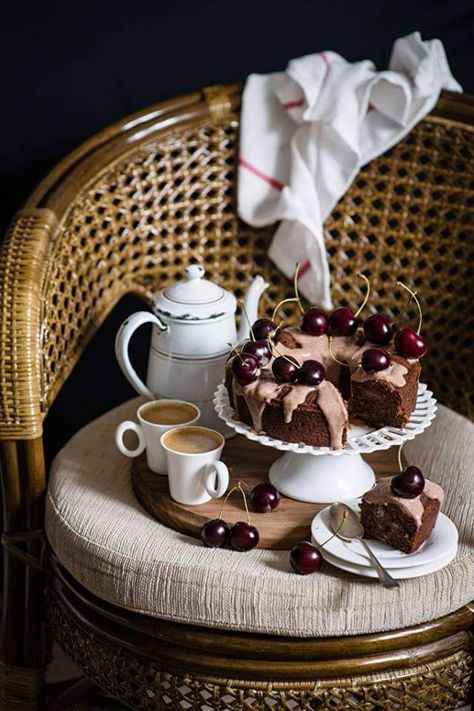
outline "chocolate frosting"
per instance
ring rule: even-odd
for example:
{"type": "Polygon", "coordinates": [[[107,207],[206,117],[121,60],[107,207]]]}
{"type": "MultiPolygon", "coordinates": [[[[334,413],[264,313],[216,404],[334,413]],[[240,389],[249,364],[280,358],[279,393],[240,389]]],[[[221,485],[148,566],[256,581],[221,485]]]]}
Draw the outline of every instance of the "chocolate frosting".
{"type": "MultiPolygon", "coordinates": [[[[285,423],[290,423],[294,412],[306,399],[309,393],[316,390],[318,394],[317,402],[326,417],[331,435],[332,448],[338,449],[342,447],[343,432],[348,423],[347,407],[338,389],[333,383],[339,383],[340,366],[329,353],[329,339],[327,335],[313,336],[306,334],[295,328],[288,328],[283,331],[289,335],[295,347],[289,347],[280,341],[277,345],[277,354],[294,358],[300,366],[306,360],[316,360],[323,364],[326,370],[326,378],[317,388],[298,384],[278,384],[275,380],[271,369],[272,361],[264,367],[260,378],[248,385],[240,385],[234,377],[234,392],[244,397],[252,417],[254,430],[259,434],[262,430],[262,416],[266,405],[273,400],[278,399],[282,400],[285,423]]],[[[358,382],[370,380],[383,380],[395,388],[403,388],[408,369],[394,358],[387,369],[374,373],[367,373],[359,366],[363,352],[375,345],[368,343],[360,344],[364,334],[360,329],[355,337],[332,337],[331,350],[336,359],[349,365],[352,373],[351,379],[358,382]]],[[[393,349],[389,346],[385,349],[393,354],[393,349]]]]}
{"type": "Polygon", "coordinates": [[[412,499],[408,499],[396,496],[391,489],[391,477],[387,477],[379,480],[374,488],[362,496],[364,501],[371,504],[386,504],[395,503],[404,509],[414,520],[417,526],[421,525],[424,510],[423,497],[438,500],[441,508],[444,498],[444,492],[440,485],[425,478],[425,486],[421,495],[412,499]]]}

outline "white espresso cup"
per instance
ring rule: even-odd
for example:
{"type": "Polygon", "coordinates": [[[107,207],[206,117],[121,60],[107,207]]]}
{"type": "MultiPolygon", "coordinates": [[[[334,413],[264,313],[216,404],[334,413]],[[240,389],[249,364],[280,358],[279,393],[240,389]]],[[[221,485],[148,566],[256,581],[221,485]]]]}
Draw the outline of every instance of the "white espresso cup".
{"type": "Polygon", "coordinates": [[[196,423],[200,416],[200,410],[195,404],[180,400],[161,399],[144,403],[138,409],[136,415],[140,424],[130,420],[122,422],[115,431],[115,442],[121,453],[129,457],[136,457],[146,450],[147,465],[154,473],[166,475],[167,469],[165,455],[160,442],[162,435],[172,429],[177,429],[196,423]],[[123,439],[126,431],[133,431],[137,435],[138,443],[135,449],[129,449],[124,443],[123,439]]]}
{"type": "Polygon", "coordinates": [[[179,503],[187,505],[196,505],[203,504],[214,498],[218,498],[226,492],[229,484],[229,474],[227,466],[219,460],[225,441],[223,436],[218,432],[209,428],[193,426],[170,430],[161,436],[161,443],[167,460],[169,490],[172,498],[179,503]]]}

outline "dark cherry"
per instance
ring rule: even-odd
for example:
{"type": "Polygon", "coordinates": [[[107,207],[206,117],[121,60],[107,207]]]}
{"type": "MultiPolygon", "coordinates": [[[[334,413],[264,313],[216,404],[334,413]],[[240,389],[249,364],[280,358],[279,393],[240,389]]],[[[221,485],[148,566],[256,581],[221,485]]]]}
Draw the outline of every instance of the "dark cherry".
{"type": "Polygon", "coordinates": [[[384,370],[390,366],[391,360],[390,354],[386,350],[379,348],[369,348],[362,354],[361,363],[363,370],[368,373],[378,372],[384,370]]]}
{"type": "Polygon", "coordinates": [[[290,553],[290,563],[293,570],[298,574],[305,575],[318,571],[322,564],[322,557],[318,549],[309,542],[303,541],[294,546],[290,553]]]}
{"type": "Polygon", "coordinates": [[[270,319],[266,318],[261,318],[254,322],[252,326],[252,330],[254,337],[257,341],[260,340],[266,340],[270,335],[274,343],[276,343],[280,340],[280,330],[275,322],[270,319]]]}
{"type": "Polygon", "coordinates": [[[307,360],[302,365],[298,373],[298,382],[308,386],[318,386],[325,378],[326,374],[324,366],[319,361],[313,360],[307,360]]]}
{"type": "Polygon", "coordinates": [[[391,479],[391,489],[396,496],[403,498],[411,499],[421,495],[424,489],[425,483],[424,477],[420,469],[415,466],[409,466],[403,471],[391,479]]]}
{"type": "Polygon", "coordinates": [[[331,313],[329,317],[329,328],[332,334],[336,336],[349,336],[354,334],[358,326],[358,320],[351,309],[347,307],[340,307],[331,313]]]}
{"type": "Polygon", "coordinates": [[[259,513],[267,513],[277,508],[280,501],[280,495],[277,489],[269,482],[260,482],[251,489],[250,496],[250,500],[253,510],[259,513]]]}
{"type": "Polygon", "coordinates": [[[259,534],[257,528],[248,523],[240,521],[235,523],[230,530],[230,544],[233,549],[242,552],[251,550],[259,543],[259,534]]]}
{"type": "Polygon", "coordinates": [[[257,359],[249,354],[243,355],[239,355],[234,356],[232,363],[232,371],[239,383],[245,385],[255,381],[260,374],[260,365],[257,359]]]}
{"type": "Polygon", "coordinates": [[[272,362],[272,370],[276,380],[279,383],[290,383],[295,382],[299,372],[299,363],[291,356],[279,356],[272,362]]]}
{"type": "Polygon", "coordinates": [[[318,336],[326,334],[328,329],[328,316],[324,311],[316,307],[311,307],[303,316],[301,324],[301,330],[309,335],[318,336]]]}
{"type": "Polygon", "coordinates": [[[387,316],[383,314],[375,314],[366,319],[363,326],[364,334],[369,342],[379,345],[387,345],[391,340],[393,336],[393,331],[387,316]]]}
{"type": "Polygon", "coordinates": [[[269,346],[266,340],[256,340],[254,341],[248,341],[243,347],[242,351],[247,354],[254,356],[259,362],[263,366],[267,365],[272,358],[272,354],[269,346]]]}
{"type": "Polygon", "coordinates": [[[394,342],[397,353],[403,357],[408,358],[413,358],[417,359],[422,357],[426,353],[428,348],[426,339],[419,335],[415,330],[410,327],[404,327],[397,332],[394,339],[394,342]]]}
{"type": "Polygon", "coordinates": [[[217,548],[229,544],[231,530],[228,524],[224,520],[217,518],[206,522],[201,529],[201,538],[205,545],[209,547],[213,547],[217,548]]]}

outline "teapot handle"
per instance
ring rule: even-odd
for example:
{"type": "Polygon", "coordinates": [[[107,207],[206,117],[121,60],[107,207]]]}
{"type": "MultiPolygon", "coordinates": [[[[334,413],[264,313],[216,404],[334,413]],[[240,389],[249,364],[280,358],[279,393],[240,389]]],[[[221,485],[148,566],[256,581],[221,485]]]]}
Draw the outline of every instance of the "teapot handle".
{"type": "Polygon", "coordinates": [[[152,313],[147,311],[140,311],[127,318],[122,324],[117,334],[115,342],[115,354],[120,367],[128,381],[138,393],[147,397],[153,399],[154,395],[139,377],[131,363],[129,355],[129,342],[134,332],[142,325],[147,323],[151,323],[157,326],[161,332],[169,331],[169,327],[162,322],[159,317],[152,313]]]}

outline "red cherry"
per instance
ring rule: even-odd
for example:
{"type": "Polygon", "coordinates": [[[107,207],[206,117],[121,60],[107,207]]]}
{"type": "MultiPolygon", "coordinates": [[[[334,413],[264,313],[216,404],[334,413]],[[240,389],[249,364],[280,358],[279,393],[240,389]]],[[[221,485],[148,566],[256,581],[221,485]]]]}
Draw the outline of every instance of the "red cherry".
{"type": "Polygon", "coordinates": [[[224,520],[219,518],[217,519],[209,520],[201,527],[201,538],[207,547],[219,547],[226,545],[230,542],[230,528],[224,520]]]}
{"type": "Polygon", "coordinates": [[[267,513],[277,508],[280,502],[280,495],[277,489],[269,482],[260,482],[251,489],[250,496],[250,500],[253,510],[259,513],[267,513]]]}
{"type": "Polygon", "coordinates": [[[325,378],[326,374],[324,366],[319,361],[313,360],[307,360],[302,365],[298,373],[298,382],[308,386],[318,386],[325,378]]]}
{"type": "Polygon", "coordinates": [[[251,550],[259,543],[259,534],[257,528],[246,522],[239,521],[233,525],[230,531],[230,544],[233,549],[242,552],[251,550]]]}
{"type": "Polygon", "coordinates": [[[295,382],[299,372],[299,363],[291,356],[279,356],[272,362],[272,371],[278,383],[288,383],[295,382]]]}
{"type": "Polygon", "coordinates": [[[256,358],[259,362],[261,366],[267,365],[270,361],[272,357],[272,354],[267,342],[268,341],[262,340],[257,340],[255,341],[248,341],[243,347],[242,352],[250,355],[256,358]]]}
{"type": "Polygon", "coordinates": [[[326,334],[328,329],[328,316],[324,311],[316,307],[311,307],[303,316],[301,324],[301,330],[304,332],[314,336],[320,336],[326,334]]]}
{"type": "Polygon", "coordinates": [[[358,326],[358,320],[354,315],[352,310],[347,307],[340,307],[331,313],[329,317],[329,327],[332,335],[339,336],[349,336],[354,334],[358,326]]]}
{"type": "Polygon", "coordinates": [[[366,319],[363,326],[364,333],[368,341],[380,345],[387,345],[391,340],[393,336],[393,332],[387,316],[383,314],[375,314],[366,319]]]}
{"type": "Polygon", "coordinates": [[[419,335],[415,330],[410,327],[404,327],[395,334],[394,342],[397,353],[405,358],[419,359],[426,353],[428,348],[426,339],[419,335]]]}
{"type": "Polygon", "coordinates": [[[290,563],[293,570],[298,574],[305,575],[318,571],[322,564],[322,557],[318,549],[309,542],[303,541],[294,546],[290,553],[290,563]]]}
{"type": "Polygon", "coordinates": [[[280,330],[275,322],[270,319],[266,318],[256,320],[252,326],[252,332],[254,336],[255,340],[266,340],[270,336],[273,342],[276,343],[280,340],[280,330]]]}
{"type": "Polygon", "coordinates": [[[391,489],[396,496],[403,498],[412,499],[418,497],[423,492],[425,484],[425,479],[420,469],[415,466],[409,466],[397,475],[391,480],[391,489]]]}
{"type": "Polygon", "coordinates": [[[259,377],[260,373],[259,361],[253,356],[249,354],[243,355],[238,354],[232,359],[232,371],[238,382],[245,385],[255,381],[259,377]]]}
{"type": "Polygon", "coordinates": [[[384,370],[390,366],[391,360],[390,354],[385,349],[369,348],[362,354],[361,365],[363,370],[368,373],[378,372],[384,370]]]}

